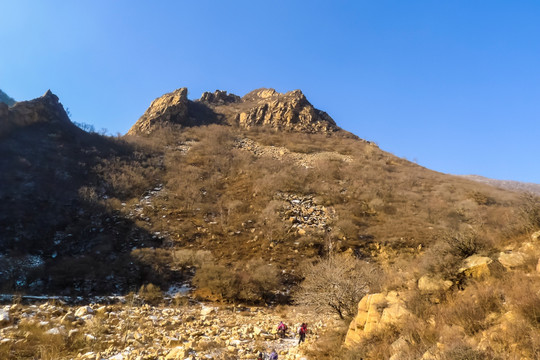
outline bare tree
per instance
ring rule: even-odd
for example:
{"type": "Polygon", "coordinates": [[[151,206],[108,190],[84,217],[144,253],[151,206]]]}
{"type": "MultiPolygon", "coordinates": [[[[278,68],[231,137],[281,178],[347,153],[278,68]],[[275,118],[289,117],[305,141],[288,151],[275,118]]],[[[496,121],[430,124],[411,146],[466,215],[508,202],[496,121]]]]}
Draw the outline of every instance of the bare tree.
{"type": "Polygon", "coordinates": [[[343,319],[355,316],[358,303],[368,292],[375,290],[379,283],[380,273],[374,265],[359,260],[351,255],[340,254],[342,255],[332,255],[316,264],[308,264],[303,272],[305,278],[300,287],[293,297],[297,304],[311,306],[320,311],[333,312],[343,319]]]}

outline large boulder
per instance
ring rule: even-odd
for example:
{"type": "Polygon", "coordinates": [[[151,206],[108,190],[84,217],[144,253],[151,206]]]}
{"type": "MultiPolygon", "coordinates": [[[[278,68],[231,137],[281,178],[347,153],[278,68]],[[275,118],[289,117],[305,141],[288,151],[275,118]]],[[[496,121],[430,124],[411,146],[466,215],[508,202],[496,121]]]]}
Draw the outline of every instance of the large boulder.
{"type": "Polygon", "coordinates": [[[426,292],[434,292],[444,290],[448,290],[453,284],[453,282],[449,280],[445,280],[441,278],[437,277],[432,277],[427,275],[423,275],[418,281],[418,290],[426,292]]]}
{"type": "Polygon", "coordinates": [[[505,268],[509,269],[519,267],[525,265],[527,260],[527,256],[523,253],[519,252],[514,252],[510,251],[508,252],[500,252],[498,256],[498,260],[505,268]]]}
{"type": "Polygon", "coordinates": [[[482,256],[476,254],[464,259],[462,267],[460,268],[458,272],[468,277],[477,278],[481,278],[489,276],[504,269],[500,263],[488,257],[482,256]]]}
{"type": "Polygon", "coordinates": [[[403,301],[397,292],[390,292],[386,294],[380,293],[366,295],[358,304],[358,315],[352,320],[347,333],[345,341],[345,346],[352,346],[360,341],[368,335],[378,330],[387,325],[395,325],[409,320],[413,315],[406,309],[403,301]]]}

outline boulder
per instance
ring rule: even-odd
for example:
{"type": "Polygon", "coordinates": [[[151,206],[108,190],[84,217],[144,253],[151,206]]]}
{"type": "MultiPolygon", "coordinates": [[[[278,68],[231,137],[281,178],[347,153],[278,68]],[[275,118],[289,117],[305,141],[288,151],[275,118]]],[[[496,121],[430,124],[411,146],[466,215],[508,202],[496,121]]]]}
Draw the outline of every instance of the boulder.
{"type": "Polygon", "coordinates": [[[217,310],[214,307],[202,306],[200,314],[203,316],[206,316],[211,314],[215,312],[217,310]]]}
{"type": "Polygon", "coordinates": [[[418,281],[418,290],[426,292],[434,292],[443,290],[447,290],[453,285],[452,281],[442,279],[437,277],[432,277],[427,275],[423,275],[418,281]]]}
{"type": "Polygon", "coordinates": [[[492,275],[494,272],[498,271],[502,268],[501,264],[497,261],[492,260],[491,258],[482,256],[475,254],[463,260],[463,266],[459,269],[458,273],[462,274],[468,277],[476,278],[480,278],[492,275]]]}
{"type": "Polygon", "coordinates": [[[91,307],[87,306],[83,306],[81,307],[80,307],[76,310],[75,315],[77,317],[82,317],[86,315],[93,314],[94,312],[94,311],[91,307]]]}
{"type": "Polygon", "coordinates": [[[498,256],[498,260],[504,267],[509,269],[512,268],[519,267],[525,265],[526,261],[527,261],[527,257],[524,253],[518,252],[500,252],[498,256]]]}
{"type": "Polygon", "coordinates": [[[173,360],[180,359],[182,360],[189,356],[189,349],[187,349],[182,346],[178,346],[174,348],[166,355],[165,359],[168,360],[173,360]]]}
{"type": "Polygon", "coordinates": [[[382,328],[384,325],[396,324],[409,320],[413,315],[405,308],[404,303],[397,292],[390,292],[387,294],[379,293],[366,295],[359,303],[357,316],[352,320],[347,333],[345,341],[345,346],[351,346],[361,341],[367,335],[382,328]]]}

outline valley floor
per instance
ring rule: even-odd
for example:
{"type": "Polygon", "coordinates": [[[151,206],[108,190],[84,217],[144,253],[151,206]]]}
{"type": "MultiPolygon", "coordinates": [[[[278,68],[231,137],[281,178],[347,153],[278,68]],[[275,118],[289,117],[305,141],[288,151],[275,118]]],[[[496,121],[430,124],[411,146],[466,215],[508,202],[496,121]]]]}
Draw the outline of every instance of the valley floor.
{"type": "Polygon", "coordinates": [[[177,359],[256,359],[260,350],[269,353],[275,349],[279,355],[279,359],[307,359],[303,352],[323,333],[331,328],[336,320],[294,307],[239,307],[197,303],[163,307],[144,305],[137,306],[127,303],[110,305],[94,304],[82,306],[70,306],[61,304],[57,301],[50,301],[39,304],[26,305],[18,304],[7,305],[0,309],[0,359],[83,359],[88,360],[177,359]],[[298,338],[295,331],[303,321],[309,323],[309,332],[305,342],[298,347],[298,338]],[[279,321],[284,321],[289,327],[288,336],[281,340],[277,335],[276,330],[279,321]]]}

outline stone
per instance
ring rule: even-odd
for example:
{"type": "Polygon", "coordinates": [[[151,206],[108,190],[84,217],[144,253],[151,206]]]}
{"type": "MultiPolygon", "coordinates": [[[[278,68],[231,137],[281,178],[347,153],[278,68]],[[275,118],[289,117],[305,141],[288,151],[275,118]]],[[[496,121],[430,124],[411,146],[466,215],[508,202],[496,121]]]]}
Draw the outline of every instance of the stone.
{"type": "Polygon", "coordinates": [[[165,356],[165,360],[173,360],[180,359],[182,360],[189,356],[189,349],[187,349],[182,346],[178,346],[174,348],[165,356]]]}
{"type": "Polygon", "coordinates": [[[203,316],[206,316],[211,314],[215,312],[216,311],[214,307],[202,306],[200,314],[203,316]]]}
{"type": "Polygon", "coordinates": [[[61,333],[61,329],[57,327],[53,327],[55,328],[52,328],[45,332],[46,334],[51,335],[60,335],[61,333]]]}
{"type": "Polygon", "coordinates": [[[418,281],[418,290],[426,292],[434,292],[443,290],[445,291],[449,289],[453,285],[453,281],[445,280],[440,278],[428,276],[429,275],[423,275],[418,281]]]}
{"type": "Polygon", "coordinates": [[[500,252],[498,256],[498,261],[506,268],[512,268],[519,267],[525,265],[527,259],[526,255],[520,252],[500,252]]]}
{"type": "Polygon", "coordinates": [[[387,325],[396,325],[404,321],[408,321],[414,316],[404,307],[404,301],[400,298],[399,293],[393,291],[386,294],[381,293],[369,294],[363,297],[359,303],[358,308],[358,312],[356,316],[351,322],[345,340],[345,346],[351,346],[360,341],[367,335],[376,331],[387,325]]]}
{"type": "Polygon", "coordinates": [[[491,258],[478,255],[473,255],[463,260],[463,266],[459,269],[458,273],[463,274],[468,277],[476,278],[480,278],[490,276],[493,272],[498,270],[502,267],[498,261],[496,262],[491,259],[491,258]]]}
{"type": "Polygon", "coordinates": [[[82,317],[89,314],[93,314],[94,312],[92,308],[88,306],[82,306],[77,309],[74,315],[76,316],[74,317],[82,317]]]}
{"type": "Polygon", "coordinates": [[[9,323],[11,319],[8,311],[4,309],[0,309],[0,325],[4,325],[9,323]]]}

